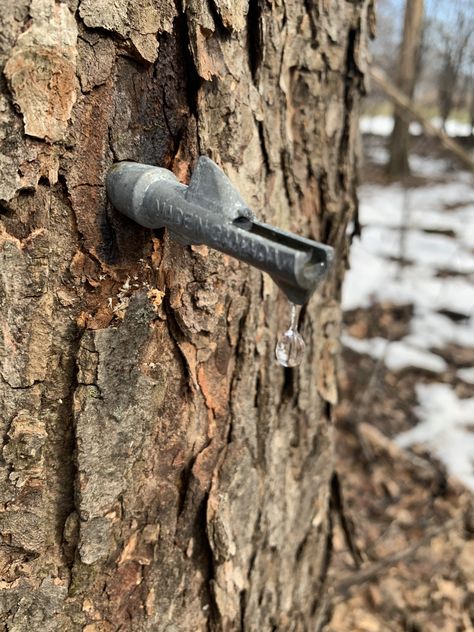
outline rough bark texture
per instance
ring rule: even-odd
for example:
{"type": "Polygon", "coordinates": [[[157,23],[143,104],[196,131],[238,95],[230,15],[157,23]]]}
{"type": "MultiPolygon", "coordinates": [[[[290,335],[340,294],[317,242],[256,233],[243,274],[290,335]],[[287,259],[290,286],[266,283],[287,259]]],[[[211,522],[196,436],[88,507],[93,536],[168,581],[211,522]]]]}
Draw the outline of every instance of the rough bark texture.
{"type": "Polygon", "coordinates": [[[363,88],[367,29],[372,17],[368,0],[190,1],[178,6],[170,0],[16,0],[0,0],[1,131],[1,395],[3,444],[0,481],[1,576],[0,621],[8,632],[84,631],[319,630],[325,617],[324,589],[330,550],[331,408],[336,400],[335,369],[340,312],[338,298],[347,252],[346,227],[355,210],[355,148],[358,97],[363,88]],[[262,219],[334,245],[338,255],[333,274],[303,312],[301,326],[309,349],[300,370],[283,370],[273,359],[275,340],[288,318],[288,305],[268,278],[232,259],[201,247],[185,248],[169,240],[167,233],[146,231],[119,216],[107,205],[104,189],[105,172],[115,160],[129,159],[170,167],[185,182],[199,152],[219,162],[262,219]]]}
{"type": "MultiPolygon", "coordinates": [[[[424,8],[424,0],[406,0],[403,35],[400,51],[397,81],[397,85],[400,90],[409,100],[413,100],[417,73],[422,31],[424,8]]],[[[410,172],[409,159],[408,161],[410,135],[409,130],[410,119],[402,108],[396,106],[394,113],[394,126],[390,141],[390,157],[387,169],[390,176],[394,177],[407,176],[410,172]]]]}

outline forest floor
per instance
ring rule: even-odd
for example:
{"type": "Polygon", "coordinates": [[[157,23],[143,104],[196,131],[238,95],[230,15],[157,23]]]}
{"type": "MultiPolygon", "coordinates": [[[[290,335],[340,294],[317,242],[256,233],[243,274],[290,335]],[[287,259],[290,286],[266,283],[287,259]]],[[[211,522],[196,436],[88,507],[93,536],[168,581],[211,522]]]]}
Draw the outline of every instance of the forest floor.
{"type": "Polygon", "coordinates": [[[331,569],[332,618],[325,629],[336,632],[437,631],[449,632],[474,631],[474,372],[474,178],[442,155],[423,137],[416,138],[411,158],[412,176],[403,183],[386,183],[382,167],[387,157],[384,137],[372,135],[364,137],[366,161],[359,192],[361,237],[354,238],[343,294],[344,319],[343,362],[340,372],[340,403],[335,414],[337,470],[333,492],[334,518],[333,559],[331,569]]]}

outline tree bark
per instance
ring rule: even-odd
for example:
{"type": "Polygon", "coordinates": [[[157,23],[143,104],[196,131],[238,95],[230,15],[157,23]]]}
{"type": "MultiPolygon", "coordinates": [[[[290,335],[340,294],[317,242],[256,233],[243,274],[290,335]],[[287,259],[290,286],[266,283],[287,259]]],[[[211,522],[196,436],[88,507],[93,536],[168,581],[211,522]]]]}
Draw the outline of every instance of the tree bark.
{"type": "Polygon", "coordinates": [[[1,569],[0,620],[8,632],[85,631],[320,630],[326,615],[325,582],[330,553],[331,407],[336,403],[340,287],[347,256],[346,225],[355,212],[355,153],[358,103],[365,73],[367,28],[372,19],[370,2],[333,2],[190,0],[178,8],[172,0],[30,0],[0,0],[2,177],[0,183],[1,215],[1,391],[3,443],[0,482],[1,569]],[[261,219],[334,245],[338,256],[331,276],[303,311],[300,325],[307,343],[305,361],[298,370],[282,369],[274,360],[275,340],[288,318],[288,305],[269,279],[237,261],[202,247],[183,248],[162,231],[147,231],[115,213],[106,202],[104,176],[114,161],[125,159],[166,166],[185,182],[199,153],[208,154],[221,165],[261,219]]]}
{"type": "MultiPolygon", "coordinates": [[[[423,13],[424,13],[423,0],[406,0],[403,35],[401,46],[398,70],[397,85],[400,90],[409,100],[413,100],[417,71],[419,53],[422,35],[423,13]]],[[[409,162],[409,122],[403,112],[396,106],[394,113],[394,126],[390,140],[390,158],[387,166],[388,174],[392,177],[401,177],[409,175],[410,171],[409,162]]]]}

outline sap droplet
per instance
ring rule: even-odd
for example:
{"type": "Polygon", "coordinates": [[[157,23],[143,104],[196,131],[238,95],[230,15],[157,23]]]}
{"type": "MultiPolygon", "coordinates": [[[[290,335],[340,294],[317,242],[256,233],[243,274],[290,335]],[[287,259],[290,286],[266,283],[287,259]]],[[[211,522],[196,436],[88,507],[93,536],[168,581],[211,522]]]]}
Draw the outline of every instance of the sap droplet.
{"type": "Polygon", "coordinates": [[[291,304],[291,320],[289,329],[284,332],[278,341],[275,350],[275,354],[278,361],[282,366],[289,367],[294,367],[299,365],[303,359],[305,348],[305,343],[297,328],[297,314],[296,305],[291,304]]]}
{"type": "Polygon", "coordinates": [[[282,366],[289,367],[294,367],[300,364],[304,356],[305,344],[303,339],[299,332],[294,330],[289,329],[281,336],[277,343],[275,351],[276,357],[278,361],[282,366]]]}

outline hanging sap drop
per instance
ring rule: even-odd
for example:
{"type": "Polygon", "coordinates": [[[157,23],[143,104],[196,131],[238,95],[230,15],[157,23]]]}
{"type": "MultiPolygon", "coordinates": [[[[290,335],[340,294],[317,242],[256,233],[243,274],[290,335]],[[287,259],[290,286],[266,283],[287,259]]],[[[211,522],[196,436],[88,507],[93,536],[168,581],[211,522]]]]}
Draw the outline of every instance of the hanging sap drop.
{"type": "Polygon", "coordinates": [[[305,347],[305,343],[298,331],[289,329],[281,336],[277,343],[275,351],[276,357],[278,361],[282,366],[289,367],[294,367],[299,365],[303,359],[305,347]]]}
{"type": "Polygon", "coordinates": [[[284,332],[278,341],[275,350],[275,354],[278,361],[282,366],[289,367],[294,367],[300,364],[303,358],[305,349],[305,343],[297,328],[297,312],[296,305],[290,303],[291,307],[291,320],[289,329],[284,332]]]}

